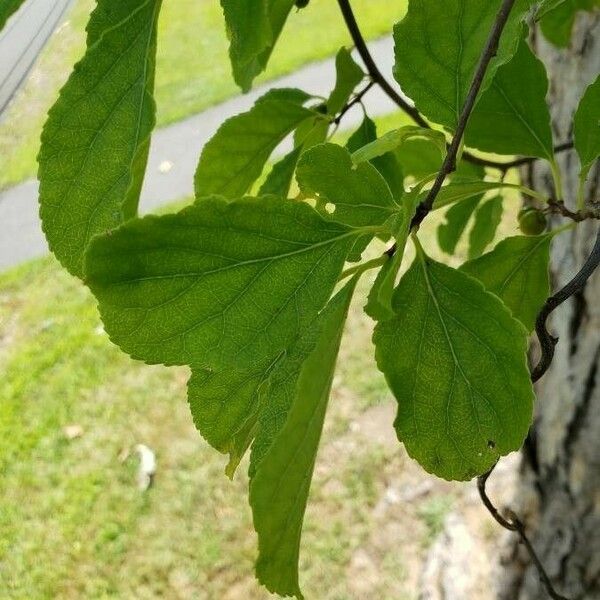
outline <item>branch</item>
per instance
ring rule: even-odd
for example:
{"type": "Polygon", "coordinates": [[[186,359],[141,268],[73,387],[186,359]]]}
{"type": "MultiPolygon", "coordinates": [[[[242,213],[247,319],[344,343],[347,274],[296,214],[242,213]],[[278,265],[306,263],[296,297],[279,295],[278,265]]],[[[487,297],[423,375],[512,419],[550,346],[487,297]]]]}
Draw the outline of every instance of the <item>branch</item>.
{"type": "MultiPolygon", "coordinates": [[[[367,69],[368,74],[375,83],[379,85],[392,101],[404,112],[412,118],[415,123],[424,128],[432,128],[415,107],[405,100],[386,79],[377,66],[367,46],[366,42],[358,25],[349,0],[338,0],[339,7],[356,48],[367,69]]],[[[538,160],[534,157],[526,157],[507,162],[496,161],[479,157],[465,151],[462,156],[464,160],[472,164],[484,167],[496,169],[504,173],[510,169],[530,164],[538,160]]],[[[554,147],[555,154],[573,148],[573,141],[554,147]]]]}
{"type": "Polygon", "coordinates": [[[488,68],[491,61],[496,54],[501,36],[516,0],[504,0],[497,15],[487,40],[458,121],[457,127],[443,164],[433,185],[426,198],[418,208],[412,224],[413,227],[418,227],[431,210],[435,200],[443,185],[447,176],[456,170],[456,160],[468,122],[474,107],[488,68]]]}
{"type": "Polygon", "coordinates": [[[500,514],[499,510],[494,506],[487,493],[486,486],[487,482],[495,467],[495,466],[486,473],[477,479],[477,483],[479,494],[483,503],[496,521],[504,528],[510,531],[517,533],[521,541],[525,547],[532,561],[549,596],[554,600],[569,600],[566,597],[558,593],[554,588],[549,576],[544,567],[525,531],[525,526],[513,512],[506,518],[500,514]]]}
{"type": "Polygon", "coordinates": [[[574,276],[572,280],[559,291],[548,299],[539,314],[536,321],[536,333],[541,346],[542,356],[532,372],[532,381],[536,382],[546,373],[550,366],[554,357],[555,349],[558,339],[550,334],[547,328],[547,321],[552,312],[572,296],[583,289],[588,280],[600,265],[600,231],[599,229],[593,250],[579,272],[574,276]]]}
{"type": "Polygon", "coordinates": [[[563,201],[561,201],[550,198],[548,201],[548,207],[545,212],[557,214],[570,219],[577,223],[587,220],[591,220],[593,219],[600,220],[600,210],[596,208],[573,211],[566,207],[563,201]]]}
{"type": "Polygon", "coordinates": [[[339,124],[346,113],[355,105],[361,102],[365,94],[375,85],[375,81],[371,81],[361,90],[348,102],[345,105],[333,121],[334,124],[339,125],[339,124]]]}

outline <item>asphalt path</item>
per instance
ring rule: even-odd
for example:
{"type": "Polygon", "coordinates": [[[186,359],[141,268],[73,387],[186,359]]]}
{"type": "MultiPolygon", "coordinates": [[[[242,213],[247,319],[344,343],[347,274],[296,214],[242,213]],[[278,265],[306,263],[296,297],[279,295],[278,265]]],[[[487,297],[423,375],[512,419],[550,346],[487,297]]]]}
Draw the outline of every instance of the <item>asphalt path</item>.
{"type": "MultiPolygon", "coordinates": [[[[149,161],[141,196],[140,211],[146,213],[170,202],[193,195],[193,176],[201,150],[206,143],[225,119],[249,108],[258,97],[273,87],[298,87],[315,94],[325,96],[331,90],[335,77],[335,68],[333,58],[324,61],[307,65],[294,73],[259,87],[248,94],[237,96],[225,102],[175,124],[156,131],[152,139],[149,161]]],[[[0,193],[0,271],[30,259],[45,255],[48,251],[38,217],[37,192],[37,181],[31,180],[0,193]]],[[[393,63],[393,42],[391,38],[383,38],[368,45],[382,72],[390,77],[393,63]]],[[[363,100],[368,113],[372,116],[387,114],[393,111],[396,106],[377,88],[373,88],[363,100]]],[[[343,128],[355,127],[362,118],[362,109],[357,106],[346,114],[342,123],[343,128]]]]}

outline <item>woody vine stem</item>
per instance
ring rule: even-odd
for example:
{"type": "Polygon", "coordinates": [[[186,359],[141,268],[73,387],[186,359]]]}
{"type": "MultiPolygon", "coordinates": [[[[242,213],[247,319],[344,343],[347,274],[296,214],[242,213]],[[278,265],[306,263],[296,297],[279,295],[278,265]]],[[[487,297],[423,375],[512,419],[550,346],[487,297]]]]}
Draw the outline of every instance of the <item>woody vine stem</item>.
{"type": "MultiPolygon", "coordinates": [[[[464,133],[490,63],[496,54],[500,38],[516,0],[504,0],[498,12],[482,54],[459,119],[457,129],[449,145],[445,160],[426,198],[418,208],[412,223],[412,228],[417,228],[431,211],[434,202],[446,179],[456,168],[456,160],[462,145],[464,133]]],[[[581,291],[600,264],[600,230],[594,248],[583,267],[566,286],[548,299],[538,316],[536,324],[536,332],[542,350],[539,362],[531,371],[532,382],[538,381],[550,368],[558,339],[551,335],[547,328],[547,321],[551,313],[575,294],[581,291]]],[[[354,104],[361,101],[364,94],[376,83],[395,103],[421,127],[430,128],[429,124],[414,106],[398,93],[382,74],[369,51],[354,14],[349,0],[338,0],[340,9],[355,46],[368,72],[371,82],[360,95],[345,107],[340,117],[354,104]]],[[[554,600],[569,600],[554,589],[552,582],[526,533],[525,525],[514,512],[507,510],[504,517],[487,495],[486,484],[494,468],[477,479],[478,490],[483,504],[497,522],[506,529],[517,534],[528,553],[550,598],[554,600]]],[[[465,151],[461,157],[471,163],[498,170],[502,176],[510,169],[521,167],[534,162],[536,158],[521,158],[508,162],[499,162],[481,158],[465,151]]],[[[599,218],[594,211],[566,214],[558,205],[556,212],[576,221],[599,218]]],[[[573,142],[569,141],[555,147],[555,154],[573,149],[573,142]]],[[[396,251],[393,246],[386,253],[391,256],[396,251]]],[[[557,208],[551,204],[550,208],[557,208]]]]}

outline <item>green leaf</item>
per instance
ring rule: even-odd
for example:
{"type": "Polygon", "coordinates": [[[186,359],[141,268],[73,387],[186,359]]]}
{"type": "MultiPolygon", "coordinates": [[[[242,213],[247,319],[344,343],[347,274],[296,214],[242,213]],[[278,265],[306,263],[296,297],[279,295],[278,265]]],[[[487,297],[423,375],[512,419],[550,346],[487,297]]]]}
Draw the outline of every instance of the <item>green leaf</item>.
{"type": "Polygon", "coordinates": [[[155,105],[153,97],[157,20],[161,4],[160,0],[124,0],[116,4],[110,0],[101,0],[92,14],[88,31],[88,46],[84,58],[78,63],[52,109],[43,130],[39,157],[40,211],[44,231],[51,249],[63,265],[74,275],[82,276],[84,250],[95,235],[106,231],[135,216],[145,169],[151,133],[155,123],[155,105]]]}
{"type": "Polygon", "coordinates": [[[197,197],[217,194],[232,199],[238,198],[246,193],[260,175],[268,158],[283,139],[304,121],[314,116],[314,112],[302,106],[310,97],[299,90],[284,90],[270,91],[259,99],[250,111],[235,116],[225,121],[204,148],[195,175],[195,188],[197,197]]]}
{"type": "Polygon", "coordinates": [[[336,115],[346,104],[355,88],[363,79],[365,75],[360,66],[356,63],[347,49],[342,47],[338,52],[335,59],[336,71],[336,84],[327,101],[327,110],[330,115],[336,115]]]}
{"type": "Polygon", "coordinates": [[[568,47],[577,12],[581,10],[591,10],[595,7],[600,6],[599,0],[565,0],[552,7],[549,6],[540,17],[540,27],[546,39],[556,46],[562,48],[568,47]]]}
{"type": "Polygon", "coordinates": [[[244,91],[248,91],[255,77],[265,69],[273,49],[294,4],[294,0],[221,0],[230,44],[229,54],[235,81],[244,91]]]}
{"type": "Polygon", "coordinates": [[[408,453],[428,471],[448,480],[467,480],[486,472],[499,458],[521,447],[531,423],[534,394],[526,363],[527,337],[525,329],[516,321],[498,298],[486,291],[478,281],[461,272],[431,260],[419,249],[417,258],[396,289],[393,300],[396,317],[377,324],[374,337],[377,362],[398,401],[398,413],[394,424],[400,441],[404,443],[408,453]]]}
{"type": "Polygon", "coordinates": [[[369,293],[365,311],[370,317],[377,321],[385,320],[394,317],[394,312],[392,306],[392,297],[398,275],[400,271],[411,226],[412,220],[415,215],[419,200],[418,193],[408,193],[403,198],[402,220],[394,233],[396,244],[394,255],[382,266],[369,293]]]}
{"type": "Polygon", "coordinates": [[[469,258],[472,259],[478,257],[484,252],[488,245],[492,243],[499,225],[502,219],[503,209],[503,198],[499,195],[480,204],[474,216],[474,223],[469,235],[469,258]]]}
{"type": "MultiPolygon", "coordinates": [[[[272,395],[268,407],[261,416],[261,426],[252,453],[250,496],[255,528],[259,538],[259,557],[256,567],[258,580],[270,591],[281,595],[302,598],[298,580],[298,564],[301,532],[307,501],[342,334],[350,302],[356,283],[355,277],[340,291],[319,316],[316,323],[316,345],[299,369],[294,363],[294,349],[284,368],[273,376],[272,395]]],[[[303,349],[297,354],[300,360],[305,358],[303,349]]]]}
{"type": "Polygon", "coordinates": [[[491,252],[463,264],[460,270],[481,281],[487,290],[496,295],[506,304],[516,318],[530,331],[534,329],[536,317],[550,293],[549,264],[550,243],[554,234],[551,233],[539,236],[515,236],[501,241],[491,252]]]}
{"type": "Polygon", "coordinates": [[[369,161],[383,155],[394,151],[409,140],[417,138],[428,140],[435,145],[443,157],[446,151],[446,138],[442,132],[415,126],[405,126],[388,132],[379,138],[363,146],[352,154],[352,161],[357,164],[365,161],[369,161]]]}
{"type": "MultiPolygon", "coordinates": [[[[393,197],[398,204],[404,193],[404,175],[399,162],[395,154],[390,152],[377,157],[369,161],[381,174],[387,182],[393,197]]],[[[375,124],[366,114],[358,129],[355,130],[348,140],[346,147],[351,154],[367,144],[377,139],[377,132],[375,124]]]]}
{"type": "Polygon", "coordinates": [[[484,151],[512,155],[516,154],[544,158],[551,161],[554,155],[550,113],[545,99],[548,89],[548,80],[543,63],[535,57],[526,40],[522,39],[518,49],[511,61],[499,68],[493,81],[490,86],[480,99],[472,114],[465,135],[466,144],[484,151]]]}
{"type": "Polygon", "coordinates": [[[368,162],[354,165],[349,152],[344,147],[328,143],[318,145],[310,149],[301,157],[297,170],[297,178],[301,191],[306,195],[335,205],[335,212],[330,216],[334,220],[353,227],[361,227],[384,224],[390,217],[399,212],[400,208],[394,201],[387,183],[375,167],[368,162]]]}
{"type": "Polygon", "coordinates": [[[600,155],[600,76],[587,89],[579,105],[574,118],[574,143],[581,162],[581,182],[585,181],[593,164],[600,155]]]}
{"type": "Polygon", "coordinates": [[[294,149],[278,162],[274,166],[259,191],[259,195],[274,195],[287,199],[295,171],[300,156],[303,150],[303,146],[299,146],[294,149]]]}
{"type": "Polygon", "coordinates": [[[327,301],[340,274],[347,254],[356,237],[365,233],[323,219],[306,203],[267,197],[258,199],[249,198],[229,203],[220,198],[203,199],[177,214],[133,220],[107,235],[93,240],[87,254],[86,282],[97,298],[106,330],[113,341],[133,357],[152,363],[188,365],[215,370],[253,367],[283,351],[313,319],[327,301]]]}
{"type": "Polygon", "coordinates": [[[297,128],[294,133],[294,146],[302,146],[304,152],[314,146],[322,143],[326,141],[331,121],[322,114],[318,113],[316,115],[302,122],[297,128]]]}
{"type": "MultiPolygon", "coordinates": [[[[477,179],[470,179],[456,178],[442,188],[435,201],[434,208],[439,209],[452,204],[468,199],[476,197],[490,191],[506,189],[517,190],[532,196],[535,193],[519,185],[500,182],[488,182],[477,179]]],[[[424,199],[427,195],[427,192],[423,192],[420,199],[424,199]]]]}
{"type": "MultiPolygon", "coordinates": [[[[481,55],[495,19],[503,0],[446,0],[441,11],[439,0],[410,0],[407,16],[394,27],[395,53],[396,58],[394,74],[402,89],[415,103],[418,110],[431,120],[444,126],[451,130],[455,130],[481,55]]],[[[517,0],[503,33],[498,51],[487,71],[481,93],[489,86],[498,68],[510,60],[516,51],[521,29],[521,24],[533,0],[517,0]]]]}
{"type": "Polygon", "coordinates": [[[437,232],[438,243],[441,249],[446,253],[450,255],[454,254],[459,241],[467,227],[473,213],[476,209],[483,196],[481,193],[473,197],[458,202],[452,206],[445,214],[445,222],[439,225],[437,232]]]}
{"type": "Polygon", "coordinates": [[[8,19],[13,13],[17,11],[19,7],[23,4],[24,0],[0,0],[0,31],[2,30],[8,19]]]}

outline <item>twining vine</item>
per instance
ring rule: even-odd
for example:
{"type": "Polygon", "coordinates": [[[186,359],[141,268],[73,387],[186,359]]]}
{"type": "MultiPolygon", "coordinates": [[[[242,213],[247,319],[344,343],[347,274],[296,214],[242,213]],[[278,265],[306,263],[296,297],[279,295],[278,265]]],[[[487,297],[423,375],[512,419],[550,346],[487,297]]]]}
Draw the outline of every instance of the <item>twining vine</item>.
{"type": "MultiPolygon", "coordinates": [[[[551,15],[562,4],[553,0],[449,0],[441,12],[438,0],[409,0],[407,15],[394,26],[395,73],[402,95],[384,77],[368,50],[349,0],[337,0],[362,66],[345,47],[335,55],[336,82],[327,99],[296,88],[272,89],[259,98],[252,108],[225,121],[202,151],[194,177],[194,203],[172,215],[138,217],[138,206],[155,120],[154,83],[161,0],[100,0],[88,23],[86,51],[48,114],[39,153],[40,215],[49,246],[63,266],[92,290],[109,338],[132,357],[150,364],[185,365],[191,370],[187,393],[193,421],[208,443],[230,458],[225,471],[230,478],[249,453],[249,498],[258,539],[257,580],[272,592],[302,598],[298,567],[303,520],[347,315],[358,282],[368,271],[376,271],[364,310],[375,323],[373,341],[376,361],[399,405],[393,428],[408,454],[430,473],[451,481],[478,480],[482,501],[500,525],[519,534],[550,596],[559,598],[517,515],[502,516],[487,496],[486,483],[499,458],[522,448],[533,420],[534,383],[549,367],[556,342],[545,325],[550,313],[583,287],[600,262],[599,241],[580,273],[561,291],[550,294],[549,264],[552,239],[599,215],[596,205],[584,203],[587,178],[600,153],[600,77],[586,89],[574,117],[573,139],[555,146],[546,96],[549,84],[545,68],[529,46],[526,33],[533,13],[551,15]],[[336,133],[345,116],[377,84],[414,123],[379,134],[368,114],[342,145],[336,133]],[[419,227],[431,213],[445,211],[437,230],[439,251],[453,257],[468,229],[468,259],[456,269],[434,259],[419,227]],[[507,172],[538,160],[549,163],[555,187],[551,198],[508,178],[507,172]],[[575,149],[581,164],[577,205],[565,202],[557,153],[575,149]],[[532,205],[518,214],[519,235],[504,238],[494,246],[508,191],[526,196],[532,205]],[[530,372],[527,359],[530,333],[536,330],[542,349],[541,362],[530,372]],[[569,218],[570,224],[548,231],[547,213],[569,218]],[[402,260],[411,241],[416,257],[407,269],[402,260]],[[293,146],[279,157],[276,150],[290,138],[293,146]],[[372,259],[376,243],[389,249],[372,259]],[[437,47],[455,49],[439,57],[437,47]]],[[[293,10],[318,10],[308,0],[221,0],[228,35],[233,78],[244,92],[263,71],[293,10]]],[[[0,28],[22,0],[0,1],[0,28]]]]}

